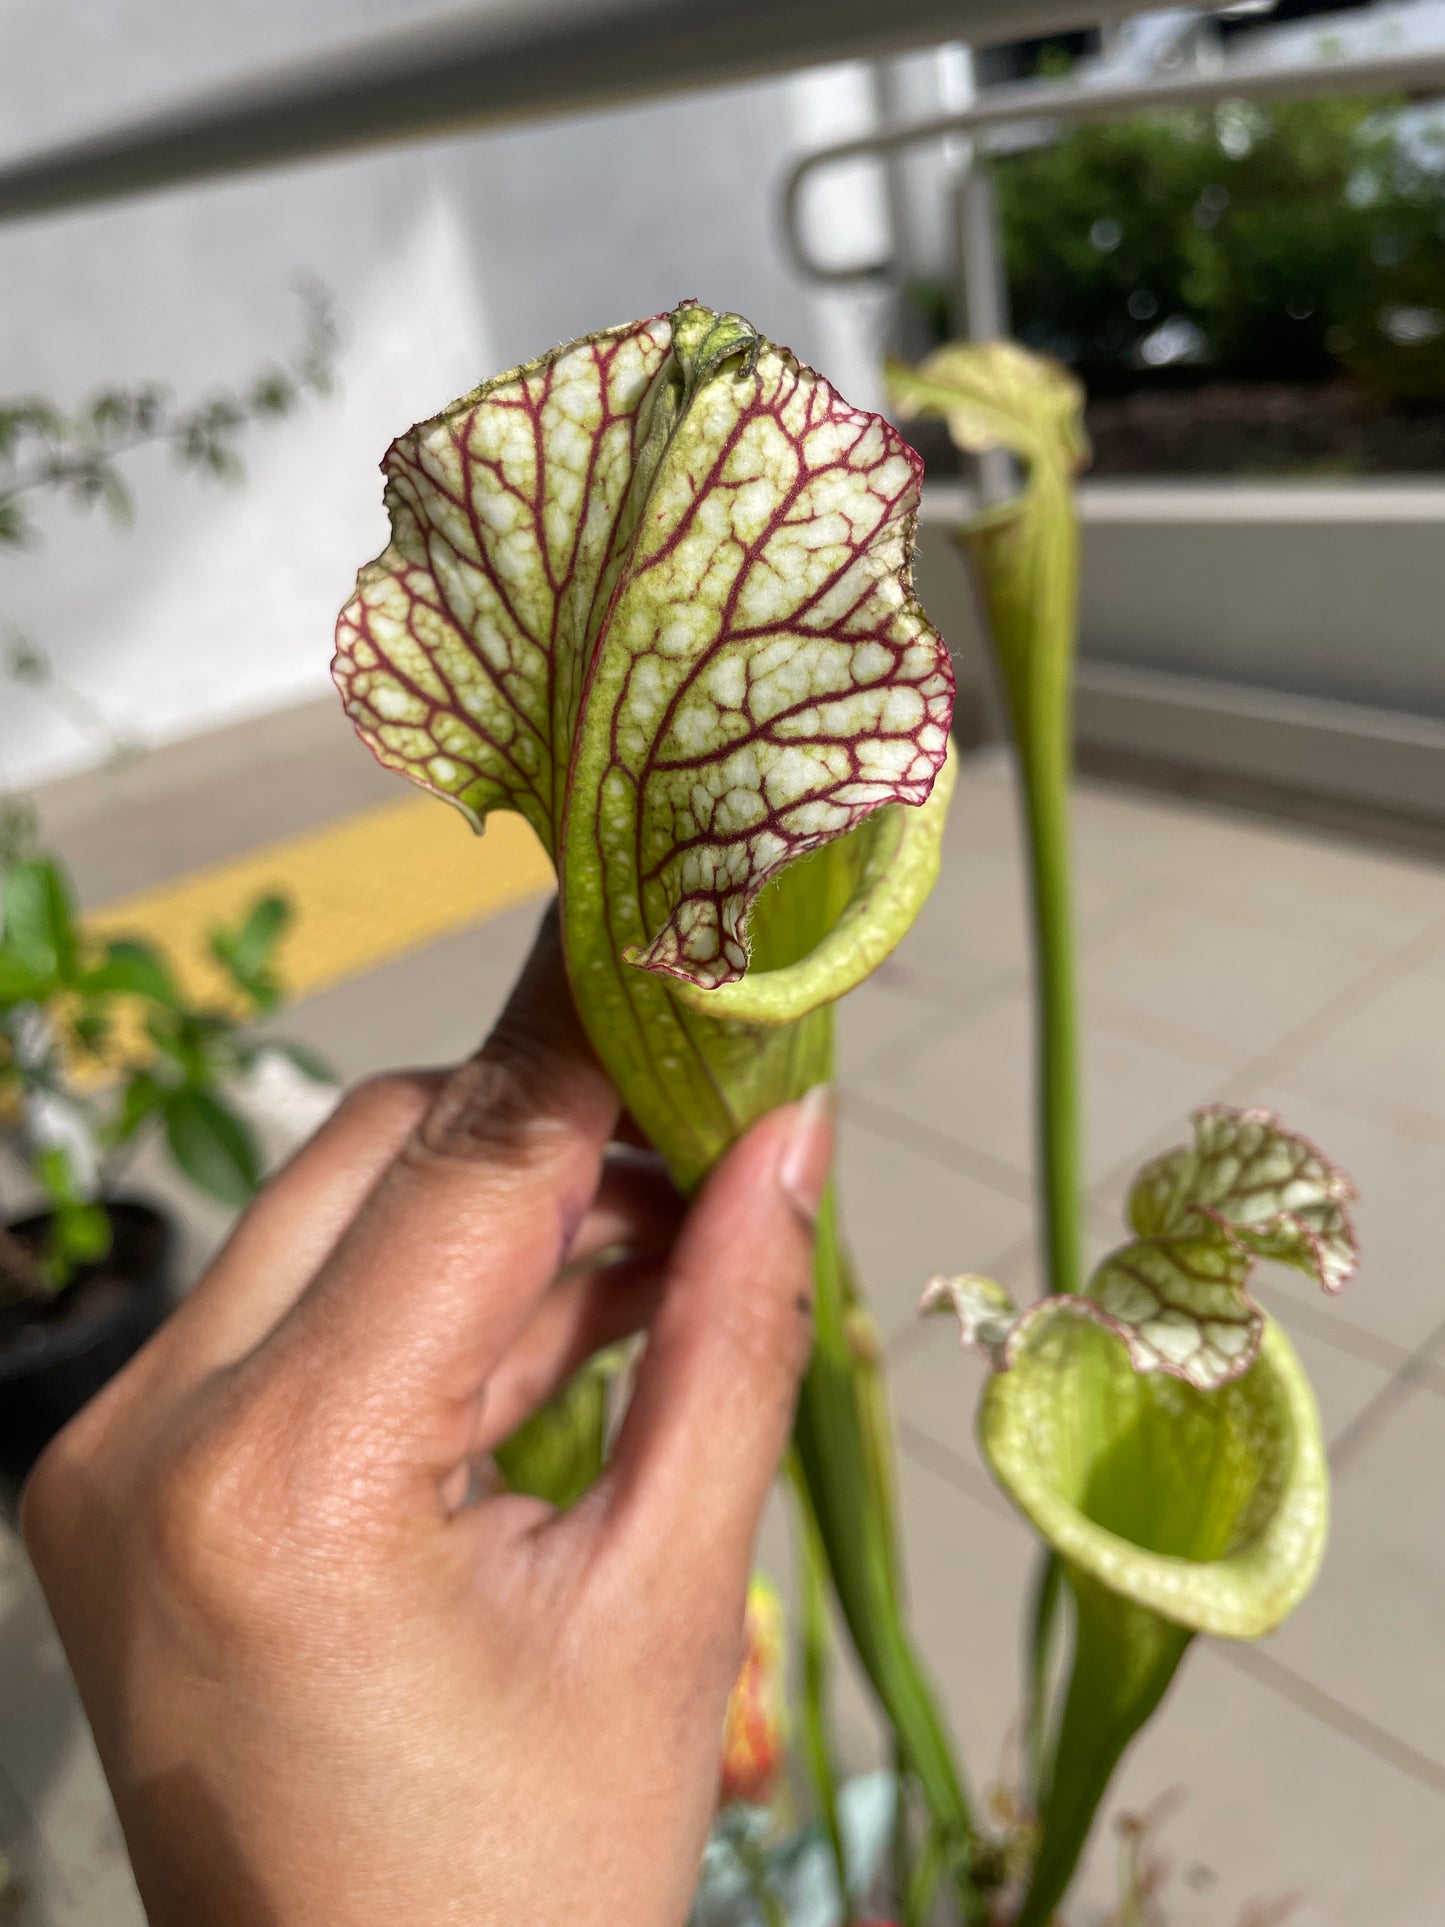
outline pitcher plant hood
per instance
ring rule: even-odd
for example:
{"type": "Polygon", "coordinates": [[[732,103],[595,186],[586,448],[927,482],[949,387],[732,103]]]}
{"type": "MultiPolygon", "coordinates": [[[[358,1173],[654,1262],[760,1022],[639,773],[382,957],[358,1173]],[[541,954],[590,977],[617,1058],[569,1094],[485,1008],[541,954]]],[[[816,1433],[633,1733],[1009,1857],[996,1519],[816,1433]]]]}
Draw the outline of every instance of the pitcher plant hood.
{"type": "Polygon", "coordinates": [[[384,462],[392,542],[362,574],[338,625],[334,675],[359,733],[382,762],[459,806],[478,824],[496,806],[520,811],[553,856],[565,897],[571,866],[590,872],[628,962],[704,990],[741,980],[750,959],[748,912],[765,885],[793,859],[843,835],[884,806],[923,804],[946,758],[953,683],[949,653],[911,594],[910,567],[920,483],[919,459],[881,418],[848,405],[826,381],[742,320],[689,303],[668,314],[590,335],[488,382],[394,443],[384,462]]]}

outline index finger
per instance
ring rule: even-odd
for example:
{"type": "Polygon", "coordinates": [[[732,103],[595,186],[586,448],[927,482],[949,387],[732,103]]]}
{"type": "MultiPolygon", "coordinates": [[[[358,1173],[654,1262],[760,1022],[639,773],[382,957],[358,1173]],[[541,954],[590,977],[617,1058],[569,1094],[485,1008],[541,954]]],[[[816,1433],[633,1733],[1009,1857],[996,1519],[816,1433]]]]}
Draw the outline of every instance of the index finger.
{"type": "Polygon", "coordinates": [[[615,1089],[594,1056],[572,1002],[554,914],[549,914],[507,1008],[482,1050],[453,1074],[416,1130],[374,1188],[337,1247],[266,1346],[272,1370],[295,1363],[350,1404],[414,1435],[440,1431],[442,1457],[451,1449],[451,1419],[470,1418],[478,1391],[555,1276],[594,1192],[620,1106],[615,1089]]]}

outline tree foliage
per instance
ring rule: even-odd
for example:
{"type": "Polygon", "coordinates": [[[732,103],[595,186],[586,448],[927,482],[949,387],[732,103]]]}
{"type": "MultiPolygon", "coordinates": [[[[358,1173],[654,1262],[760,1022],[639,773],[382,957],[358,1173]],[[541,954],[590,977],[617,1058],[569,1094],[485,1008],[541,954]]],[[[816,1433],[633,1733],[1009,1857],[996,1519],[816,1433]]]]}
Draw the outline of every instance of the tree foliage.
{"type": "Polygon", "coordinates": [[[1436,125],[1379,100],[1322,99],[1266,107],[1227,101],[1212,112],[1157,114],[1083,128],[997,161],[996,178],[1015,334],[1078,369],[1095,395],[1116,392],[1155,380],[1205,375],[1232,380],[1324,381],[1342,372],[1387,401],[1445,399],[1445,137],[1436,125]]]}

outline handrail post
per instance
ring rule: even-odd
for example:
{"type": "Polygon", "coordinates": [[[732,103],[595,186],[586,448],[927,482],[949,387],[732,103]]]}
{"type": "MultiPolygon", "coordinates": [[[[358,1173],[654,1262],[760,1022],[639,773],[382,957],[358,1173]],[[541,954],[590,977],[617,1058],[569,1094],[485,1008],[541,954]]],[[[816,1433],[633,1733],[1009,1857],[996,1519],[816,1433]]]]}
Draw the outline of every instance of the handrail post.
{"type": "MultiPolygon", "coordinates": [[[[977,145],[961,169],[954,188],[954,228],[956,247],[955,300],[955,332],[966,341],[1003,340],[1009,332],[1008,291],[993,182],[985,165],[979,165],[977,145]]],[[[1014,466],[1008,452],[1000,448],[985,451],[974,459],[979,497],[986,504],[1006,499],[1014,488],[1014,466]]]]}

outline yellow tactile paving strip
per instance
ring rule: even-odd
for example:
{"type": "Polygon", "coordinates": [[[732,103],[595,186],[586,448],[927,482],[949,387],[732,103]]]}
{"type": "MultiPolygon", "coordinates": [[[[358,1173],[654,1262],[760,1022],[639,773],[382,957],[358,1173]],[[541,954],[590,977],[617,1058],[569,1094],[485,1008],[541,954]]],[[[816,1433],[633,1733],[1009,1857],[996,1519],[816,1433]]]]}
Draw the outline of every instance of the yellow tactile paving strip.
{"type": "Polygon", "coordinates": [[[551,888],[553,869],[532,830],[512,812],[494,812],[480,838],[457,812],[432,798],[409,796],[267,845],[104,906],[85,920],[96,936],[143,936],[167,954],[189,992],[212,1000],[224,994],[224,979],[208,957],[207,934],[218,922],[235,922],[258,896],[272,891],[289,899],[295,915],[280,952],[280,972],[290,999],[321,991],[469,927],[551,888]]]}

